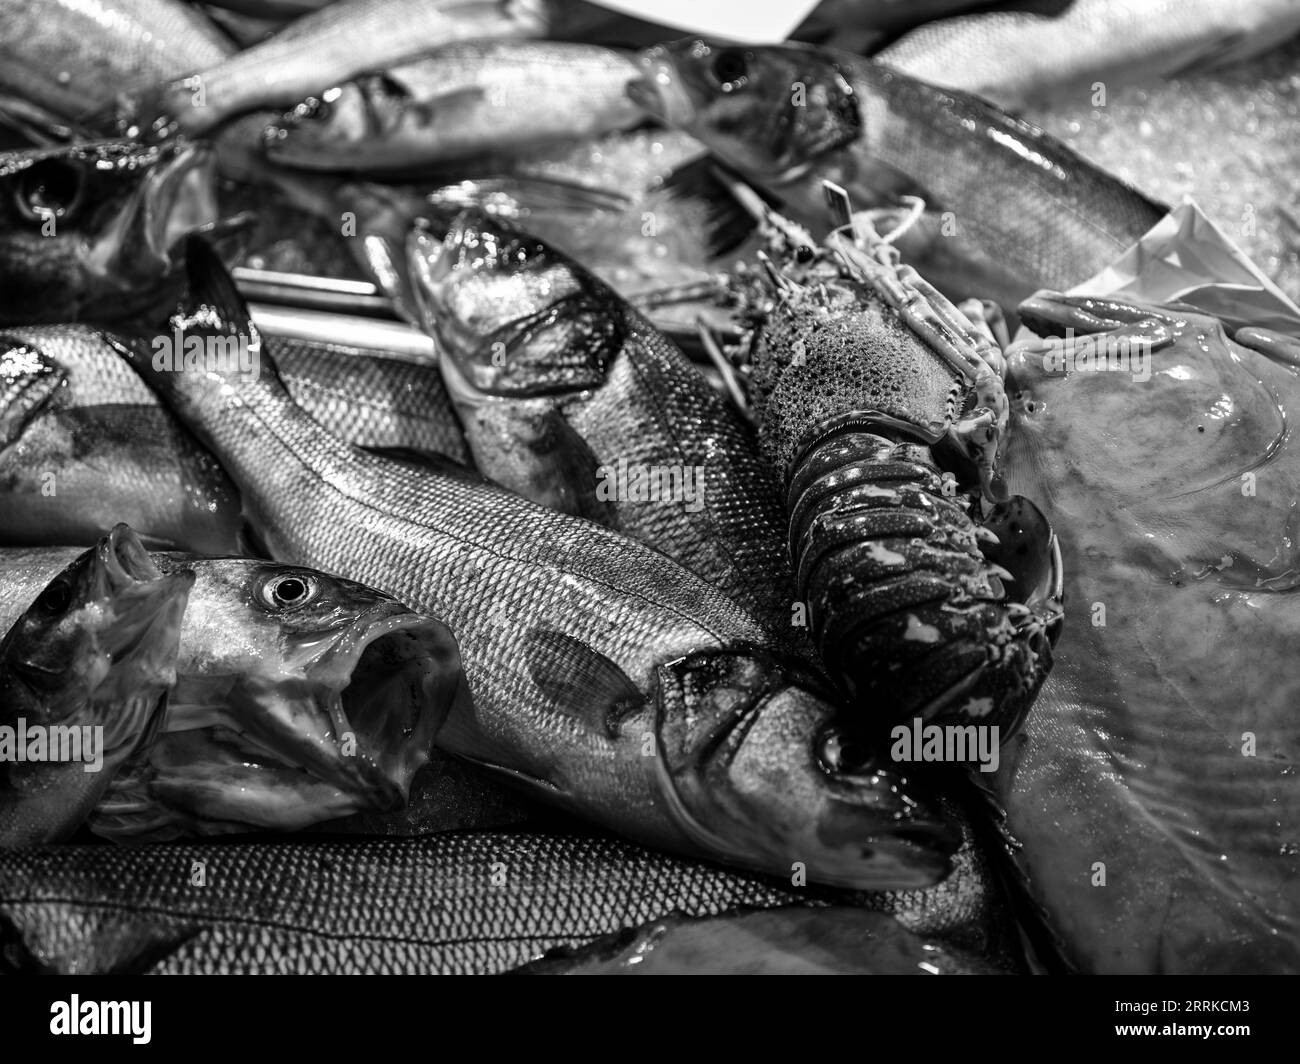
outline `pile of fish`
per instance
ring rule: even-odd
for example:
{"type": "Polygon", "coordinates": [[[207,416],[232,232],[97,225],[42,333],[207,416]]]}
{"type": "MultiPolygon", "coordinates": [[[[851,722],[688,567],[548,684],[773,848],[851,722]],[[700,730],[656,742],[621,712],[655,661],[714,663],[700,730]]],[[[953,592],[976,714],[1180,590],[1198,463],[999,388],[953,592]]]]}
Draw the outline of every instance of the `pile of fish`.
{"type": "MultiPolygon", "coordinates": [[[[1284,415],[1296,382],[1295,341],[1174,306],[1061,295],[1108,266],[1168,210],[1001,106],[1046,96],[1047,69],[976,70],[954,83],[944,47],[1034,15],[1012,10],[943,17],[972,4],[823,4],[780,45],[691,37],[578,0],[285,0],[263,5],[166,0],[0,3],[0,763],[0,965],[37,972],[1143,972],[1300,971],[1298,727],[1287,709],[1296,490],[1284,415]],[[1151,349],[1150,386],[1076,369],[1102,347],[1142,342],[1151,349]]],[[[1296,28],[1288,5],[1263,4],[1210,35],[1296,28]]],[[[1111,71],[1084,48],[1054,90],[1111,71]]],[[[1110,2],[1078,0],[1069,18],[1111,17],[1110,2]]]]}

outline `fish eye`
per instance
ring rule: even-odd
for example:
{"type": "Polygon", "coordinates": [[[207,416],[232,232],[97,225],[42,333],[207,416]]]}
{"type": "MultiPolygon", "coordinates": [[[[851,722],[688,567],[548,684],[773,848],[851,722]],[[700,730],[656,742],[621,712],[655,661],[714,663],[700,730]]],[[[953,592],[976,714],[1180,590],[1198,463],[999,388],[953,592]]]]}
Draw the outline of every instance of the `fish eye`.
{"type": "Polygon", "coordinates": [[[748,75],[748,65],[746,53],[739,49],[728,48],[717,51],[711,67],[713,77],[724,91],[732,91],[744,85],[748,75]]]}
{"type": "Polygon", "coordinates": [[[831,774],[844,775],[857,774],[868,768],[872,759],[871,750],[838,729],[827,729],[820,738],[818,757],[824,769],[831,774]]]}
{"type": "Polygon", "coordinates": [[[279,610],[290,610],[299,608],[305,605],[315,597],[316,589],[315,582],[304,575],[288,574],[271,577],[263,582],[258,591],[262,603],[270,609],[279,610]]]}
{"type": "Polygon", "coordinates": [[[67,609],[71,601],[71,587],[65,581],[56,581],[47,587],[36,600],[36,607],[42,611],[53,614],[59,614],[67,609]]]}
{"type": "Polygon", "coordinates": [[[35,163],[20,173],[14,195],[19,210],[28,217],[42,223],[49,217],[68,219],[74,215],[83,198],[83,184],[80,171],[59,160],[46,160],[35,163]]]}

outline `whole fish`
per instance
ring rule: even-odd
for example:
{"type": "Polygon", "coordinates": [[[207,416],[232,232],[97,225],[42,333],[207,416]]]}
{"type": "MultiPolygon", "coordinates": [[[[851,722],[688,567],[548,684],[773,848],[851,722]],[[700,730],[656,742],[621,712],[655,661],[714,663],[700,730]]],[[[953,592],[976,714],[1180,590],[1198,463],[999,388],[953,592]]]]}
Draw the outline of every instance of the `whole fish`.
{"type": "Polygon", "coordinates": [[[641,111],[625,94],[626,84],[637,76],[637,68],[628,55],[600,47],[560,41],[470,41],[437,49],[416,61],[372,73],[307,99],[266,132],[266,154],[275,163],[314,170],[392,173],[430,168],[476,155],[523,153],[554,142],[579,140],[630,127],[644,120],[641,111]]]}
{"type": "MultiPolygon", "coordinates": [[[[242,522],[240,496],[216,459],[174,417],[119,355],[102,330],[75,325],[18,327],[0,335],[0,376],[13,387],[0,416],[0,486],[7,495],[0,516],[0,545],[82,545],[94,541],[103,529],[124,516],[150,546],[214,554],[240,554],[242,522]]],[[[418,364],[359,346],[279,336],[269,340],[294,400],[329,430],[358,445],[464,461],[468,452],[436,367],[418,364]]]]}
{"type": "Polygon", "coordinates": [[[541,959],[511,973],[546,975],[774,975],[887,974],[892,975],[997,974],[978,960],[912,934],[889,915],[844,907],[789,906],[775,909],[700,918],[670,916],[618,932],[576,949],[556,948],[541,959]]]}
{"type": "Polygon", "coordinates": [[[142,146],[121,140],[0,153],[0,323],[122,319],[166,304],[176,293],[167,286],[173,275],[173,251],[182,236],[217,222],[211,152],[199,146],[142,146]]]}
{"type": "Polygon", "coordinates": [[[127,135],[164,137],[176,134],[200,135],[243,113],[265,107],[288,107],[366,72],[383,69],[444,44],[474,38],[541,36],[546,28],[545,18],[527,5],[500,0],[343,0],[296,20],[268,40],[212,65],[197,65],[185,73],[189,76],[137,94],[124,94],[116,106],[120,130],[127,135]]]}
{"type": "Polygon", "coordinates": [[[997,10],[975,12],[917,27],[876,54],[875,58],[913,76],[943,87],[974,93],[1012,110],[1066,99],[1105,105],[1108,94],[1124,86],[1247,60],[1273,48],[1300,30],[1300,5],[1291,0],[1252,0],[1227,5],[1213,0],[1075,0],[1062,11],[1050,13],[997,10]]]}
{"type": "MultiPolygon", "coordinates": [[[[496,769],[552,803],[650,843],[787,875],[797,860],[810,880],[866,888],[920,887],[946,874],[958,838],[911,781],[869,755],[850,765],[823,761],[826,748],[838,748],[835,709],[808,668],[780,653],[757,620],[668,558],[599,526],[547,510],[502,489],[350,450],[304,414],[284,391],[264,350],[256,380],[210,372],[155,373],[144,349],[123,352],[182,419],[213,449],[241,490],[251,521],[275,557],[351,575],[445,619],[457,633],[473,703],[456,706],[438,737],[443,748],[496,769]]],[[[258,345],[230,278],[205,242],[189,245],[192,307],[171,322],[198,335],[258,345]]]]}
{"type": "Polygon", "coordinates": [[[1288,418],[1300,388],[1293,365],[1276,364],[1211,318],[1187,310],[1043,293],[1021,309],[1040,339],[1017,345],[1007,355],[1021,389],[1005,464],[1012,485],[1037,492],[1060,535],[1067,566],[1067,623],[1057,650],[1058,662],[1020,739],[1008,745],[997,783],[1028,883],[1075,967],[1105,973],[1300,973],[1300,717],[1296,715],[1295,645],[1300,635],[1295,518],[1300,472],[1288,418]]]}
{"type": "MultiPolygon", "coordinates": [[[[23,971],[198,973],[495,973],[518,967],[556,947],[575,946],[676,913],[689,917],[715,916],[742,908],[788,906],[802,901],[871,907],[883,904],[875,895],[823,890],[692,862],[603,837],[483,832],[453,832],[408,839],[114,847],[69,846],[0,855],[0,966],[23,971]],[[204,886],[191,882],[194,868],[202,868],[204,886]]],[[[907,922],[909,932],[941,944],[943,954],[964,952],[924,920],[907,922]]]]}
{"type": "MultiPolygon", "coordinates": [[[[146,554],[132,539],[132,565],[182,576],[190,598],[167,664],[176,683],[156,732],[99,795],[89,827],[110,838],[157,838],[254,830],[293,830],[363,811],[390,811],[404,804],[414,773],[428,761],[432,738],[453,701],[463,697],[463,680],[454,638],[442,623],[409,610],[388,596],[350,581],[302,568],[245,558],[212,559],[180,554],[146,554]]],[[[0,550],[0,626],[11,625],[41,589],[79,555],[77,549],[49,548],[0,550]]]]}
{"type": "Polygon", "coordinates": [[[218,65],[235,49],[193,6],[173,0],[48,0],[37,5],[19,0],[0,0],[0,111],[40,131],[81,122],[112,104],[118,93],[139,90],[192,71],[218,65]]]}
{"type": "Polygon", "coordinates": [[[1165,208],[1105,173],[1044,132],[974,96],[935,87],[883,64],[845,53],[803,46],[747,47],[690,39],[648,49],[640,57],[646,76],[628,89],[651,114],[698,137],[742,174],[786,201],[786,212],[824,232],[828,221],[822,182],[826,178],[845,188],[858,207],[889,205],[902,195],[917,195],[926,203],[927,216],[899,245],[907,261],[950,296],[996,298],[1010,308],[1040,287],[1067,288],[1092,276],[1130,246],[1166,213],[1165,208]]]}
{"type": "Polygon", "coordinates": [[[169,692],[177,678],[178,635],[194,573],[179,568],[164,576],[126,525],[118,525],[97,544],[55,572],[31,599],[18,598],[20,617],[5,619],[7,632],[0,646],[0,847],[34,846],[64,838],[81,824],[135,753],[154,740],[169,692]]]}
{"type": "Polygon", "coordinates": [[[436,339],[444,378],[467,435],[477,468],[496,482],[540,504],[607,525],[658,550],[701,577],[762,619],[776,638],[790,640],[795,599],[776,480],[759,454],[752,430],[672,343],[608,286],[552,246],[481,212],[467,212],[454,223],[443,242],[419,231],[410,238],[410,269],[429,333],[436,339]]]}

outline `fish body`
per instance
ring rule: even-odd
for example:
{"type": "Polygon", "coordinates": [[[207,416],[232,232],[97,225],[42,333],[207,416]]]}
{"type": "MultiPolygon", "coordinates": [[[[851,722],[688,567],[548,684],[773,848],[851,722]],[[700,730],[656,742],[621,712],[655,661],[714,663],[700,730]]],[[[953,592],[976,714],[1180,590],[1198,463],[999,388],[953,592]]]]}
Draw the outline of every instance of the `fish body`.
{"type": "Polygon", "coordinates": [[[522,153],[559,141],[581,140],[635,125],[644,119],[624,90],[638,72],[628,55],[608,49],[562,41],[466,41],[436,50],[424,57],[336,86],[296,107],[266,133],[266,154],[275,163],[314,170],[393,173],[430,168],[477,155],[522,153]]]}
{"type": "Polygon", "coordinates": [[[172,0],[52,0],[38,4],[6,0],[0,4],[0,91],[7,99],[0,109],[30,120],[37,128],[66,123],[76,123],[111,105],[117,93],[147,88],[153,84],[220,63],[234,51],[233,46],[192,6],[172,0]]]}
{"type": "Polygon", "coordinates": [[[119,525],[93,548],[77,555],[27,598],[28,586],[17,600],[21,613],[8,624],[0,650],[0,834],[0,847],[29,847],[63,839],[82,823],[138,750],[152,742],[176,675],[179,631],[194,574],[180,567],[164,576],[126,526],[119,525]]]}
{"type": "MultiPolygon", "coordinates": [[[[931,913],[920,908],[928,890],[895,897],[792,886],[790,878],[768,878],[695,862],[604,837],[493,832],[449,832],[412,838],[114,847],[65,846],[0,856],[0,958],[18,970],[78,973],[119,972],[242,974],[470,974],[502,972],[526,964],[556,947],[572,947],[673,915],[711,917],[741,909],[827,903],[895,914],[904,931],[891,930],[890,937],[921,936],[941,955],[980,956],[977,948],[952,939],[940,915],[969,917],[947,901],[931,913]],[[195,861],[203,867],[208,890],[190,885],[195,861]]],[[[997,957],[970,962],[982,968],[1005,966],[997,957]]]]}
{"type": "MultiPolygon", "coordinates": [[[[110,838],[158,838],[255,830],[293,830],[363,811],[390,811],[404,804],[413,775],[428,761],[433,736],[464,686],[455,641],[445,625],[410,611],[388,596],[350,581],[302,568],[247,558],[218,558],[139,552],[163,573],[187,573],[191,591],[171,663],[175,684],[155,734],[99,795],[89,822],[92,831],[110,838]]],[[[31,598],[80,553],[73,548],[0,550],[0,625],[11,625],[31,598]]]]}
{"type": "Polygon", "coordinates": [[[480,470],[495,481],[543,505],[602,523],[658,550],[700,576],[767,623],[776,638],[790,638],[794,596],[776,481],[760,456],[751,430],[678,349],[618,294],[554,247],[482,212],[462,215],[442,242],[418,231],[410,238],[411,269],[429,333],[436,338],[443,372],[480,470]]]}
{"type": "Polygon", "coordinates": [[[915,28],[876,54],[875,58],[905,73],[943,87],[974,93],[1011,110],[1068,99],[1084,104],[1102,92],[1092,105],[1105,104],[1106,96],[1123,86],[1246,60],[1271,49],[1300,30],[1300,5],[1293,0],[1257,0],[1229,5],[1210,0],[1190,3],[1173,0],[1077,0],[1058,12],[992,10],[969,13],[915,28]]]}
{"type": "Polygon", "coordinates": [[[996,783],[1029,885],[1075,967],[1097,973],[1295,973],[1300,970],[1299,722],[1293,653],[1300,626],[1295,600],[1294,506],[1300,474],[1286,421],[1298,388],[1294,370],[1229,340],[1215,320],[1181,310],[1055,296],[1026,303],[1024,314],[1047,343],[1008,354],[1021,389],[1004,467],[1014,489],[1035,491],[1060,534],[1067,575],[1065,624],[1054,669],[1021,736],[1008,744],[996,783]],[[1131,337],[1122,371],[1112,371],[1121,334],[1131,337]]]}
{"type": "MultiPolygon", "coordinates": [[[[17,327],[0,336],[5,374],[14,391],[4,409],[10,428],[0,452],[0,482],[7,494],[0,517],[0,543],[12,545],[86,544],[119,518],[125,518],[151,546],[214,554],[240,554],[241,504],[238,492],[215,458],[158,401],[157,396],[121,358],[101,329],[75,325],[17,327]]],[[[468,453],[437,369],[348,342],[278,336],[269,340],[295,402],[331,431],[360,446],[402,450],[463,461],[468,453]]]]}
{"type": "Polygon", "coordinates": [[[190,76],[120,100],[118,111],[122,131],[150,136],[200,135],[239,115],[264,107],[289,107],[368,71],[383,70],[397,62],[445,44],[466,39],[542,35],[545,18],[496,0],[460,3],[425,0],[343,0],[296,20],[272,37],[212,66],[197,66],[186,72],[190,76]]]}
{"type": "Polygon", "coordinates": [[[143,146],[124,141],[104,141],[0,153],[0,324],[83,320],[112,321],[155,310],[175,295],[172,253],[182,236],[217,222],[211,151],[199,146],[143,146]]]}
{"type": "Polygon", "coordinates": [[[858,208],[889,204],[902,194],[924,199],[927,216],[900,245],[906,260],[951,296],[993,297],[1011,306],[1039,287],[1067,288],[1093,275],[1129,247],[1166,213],[1165,208],[1103,172],[1052,137],[975,96],[935,87],[878,62],[839,52],[795,45],[749,48],[688,39],[642,52],[645,79],[629,90],[653,114],[699,138],[747,178],[782,198],[789,213],[825,232],[828,222],[822,180],[831,180],[847,190],[858,208]]]}
{"type": "MultiPolygon", "coordinates": [[[[249,517],[274,556],[352,575],[446,619],[457,633],[473,703],[454,709],[438,738],[442,748],[489,766],[549,801],[646,842],[783,873],[800,859],[812,880],[858,887],[920,887],[945,875],[958,840],[905,779],[884,765],[841,775],[822,766],[820,750],[835,740],[834,707],[807,666],[782,654],[753,616],[664,556],[592,523],[555,513],[498,488],[347,449],[292,404],[264,351],[259,379],[236,384],[216,374],[156,374],[139,351],[125,352],[167,402],[216,452],[242,492],[249,517]]],[[[176,318],[177,325],[207,324],[256,342],[232,284],[207,246],[196,240],[189,249],[196,309],[176,318]]]]}

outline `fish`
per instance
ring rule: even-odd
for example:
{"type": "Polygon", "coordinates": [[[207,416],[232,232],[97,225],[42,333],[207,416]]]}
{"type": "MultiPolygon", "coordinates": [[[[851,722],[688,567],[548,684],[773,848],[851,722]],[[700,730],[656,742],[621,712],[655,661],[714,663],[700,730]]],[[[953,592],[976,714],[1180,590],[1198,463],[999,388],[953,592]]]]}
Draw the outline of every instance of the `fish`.
{"type": "Polygon", "coordinates": [[[1270,50],[1300,30],[1300,7],[1289,0],[1263,0],[1227,5],[1208,0],[1190,3],[1159,0],[1118,3],[1113,0],[1076,0],[1062,11],[1051,13],[995,10],[974,12],[915,28],[877,53],[875,58],[905,73],[939,86],[973,93],[1011,110],[1046,106],[1064,100],[1105,105],[1108,94],[1128,84],[1138,84],[1248,60],[1270,50]]]}
{"type": "MultiPolygon", "coordinates": [[[[515,969],[558,947],[573,947],[675,914],[697,917],[798,904],[879,907],[879,896],[818,888],[699,863],[595,834],[455,831],[401,839],[261,841],[116,847],[66,845],[0,855],[0,963],[6,971],[79,973],[344,974],[489,974],[515,969]]],[[[937,955],[967,955],[925,919],[912,919],[907,932],[938,945],[937,955]]],[[[986,967],[1005,968],[1002,960],[986,959],[986,967]]]]}
{"type": "Polygon", "coordinates": [[[601,523],[658,550],[707,581],[765,623],[773,637],[793,643],[797,613],[777,480],[761,456],[751,427],[666,338],[616,292],[555,247],[481,211],[462,214],[442,241],[418,230],[409,238],[410,270],[426,329],[436,342],[444,380],[464,426],[476,467],[496,482],[540,504],[601,523]]]}
{"type": "Polygon", "coordinates": [[[1294,506],[1300,475],[1287,418],[1298,394],[1294,367],[1274,362],[1215,320],[1188,309],[1041,292],[1021,308],[1028,331],[1006,353],[1018,389],[1004,467],[1013,488],[1034,491],[1059,532],[1066,568],[1066,621],[1053,670],[1020,737],[1007,745],[995,784],[1026,880],[1074,968],[1093,973],[1295,973],[1300,970],[1300,790],[1296,765],[1300,744],[1292,666],[1300,619],[1294,598],[1297,567],[1294,506]]]}
{"type": "Polygon", "coordinates": [[[95,545],[60,568],[29,598],[17,598],[18,617],[8,618],[0,654],[0,848],[26,848],[61,841],[77,829],[138,750],[152,741],[175,681],[180,627],[195,574],[182,568],[163,574],[127,526],[119,524],[95,545]]]}
{"type": "Polygon", "coordinates": [[[36,5],[17,0],[0,1],[0,111],[41,133],[86,125],[96,113],[112,105],[118,93],[144,89],[158,82],[219,64],[234,52],[232,44],[190,5],[172,0],[54,0],[36,5]]]}
{"type": "Polygon", "coordinates": [[[541,959],[513,970],[510,974],[535,975],[892,975],[999,974],[983,962],[908,932],[890,915],[840,906],[791,906],[696,918],[670,915],[602,938],[579,948],[556,947],[541,959]]]}
{"type": "MultiPolygon", "coordinates": [[[[14,386],[0,418],[0,486],[7,502],[0,514],[0,545],[86,545],[119,518],[125,518],[151,549],[172,549],[217,555],[242,553],[246,544],[240,494],[217,460],[165,407],[119,355],[104,331],[89,325],[19,327],[0,334],[0,378],[14,386]]],[[[464,463],[469,453],[437,369],[354,343],[281,335],[269,338],[294,401],[329,430],[356,445],[412,454],[426,461],[464,463]]]]}
{"type": "MultiPolygon", "coordinates": [[[[811,881],[862,888],[907,888],[931,885],[946,875],[960,839],[911,778],[871,756],[837,769],[822,762],[821,751],[837,744],[836,707],[805,663],[780,653],[758,620],[666,557],[598,525],[548,510],[497,487],[348,449],[293,404],[263,349],[256,379],[215,372],[155,373],[146,351],[136,346],[121,352],[220,459],[240,489],[251,522],[273,557],[360,579],[446,621],[457,634],[472,699],[453,709],[438,735],[440,748],[489,768],[551,804],[649,844],[785,875],[797,860],[811,881]]],[[[258,349],[261,344],[226,270],[207,244],[197,239],[189,244],[190,301],[171,326],[258,349]]]]}
{"type": "MultiPolygon", "coordinates": [[[[292,831],[361,812],[391,812],[404,806],[413,777],[430,759],[432,739],[452,703],[465,697],[459,654],[451,631],[436,619],[413,612],[389,596],[357,583],[313,570],[250,558],[211,558],[175,552],[142,552],[137,565],[152,565],[164,575],[187,574],[188,602],[173,638],[174,685],[155,735],[122,767],[89,813],[89,831],[118,841],[255,831],[292,831]]],[[[0,626],[12,624],[32,597],[81,553],[69,548],[13,548],[0,551],[0,626]]]]}
{"type": "Polygon", "coordinates": [[[493,0],[477,0],[467,3],[451,0],[343,0],[295,20],[270,39],[211,65],[193,67],[186,75],[138,93],[121,93],[113,109],[120,134],[161,140],[178,135],[201,136],[244,113],[267,107],[292,107],[303,100],[369,71],[380,70],[436,47],[466,39],[543,35],[547,23],[542,12],[493,0]]]}
{"type": "Polygon", "coordinates": [[[580,140],[639,124],[645,117],[623,90],[638,72],[629,55],[609,49],[560,41],[493,40],[460,42],[435,50],[417,60],[370,73],[305,100],[265,131],[265,153],[275,164],[320,171],[392,174],[417,171],[487,154],[522,154],[556,142],[580,140]]]}
{"type": "Polygon", "coordinates": [[[1039,288],[1066,289],[1087,279],[1120,255],[1167,213],[1167,208],[1106,173],[1036,127],[970,94],[935,87],[881,63],[833,50],[794,45],[751,48],[689,38],[642,51],[643,80],[631,84],[628,91],[651,115],[700,139],[743,176],[782,200],[784,213],[824,234],[830,222],[821,181],[829,180],[844,188],[859,208],[888,208],[907,194],[924,200],[925,216],[897,243],[904,259],[953,299],[995,298],[1008,312],[1039,288]]]}
{"type": "Polygon", "coordinates": [[[113,321],[154,314],[176,298],[174,252],[182,236],[217,224],[212,153],[200,145],[141,146],[124,140],[74,144],[0,153],[0,324],[90,320],[113,321]]]}

